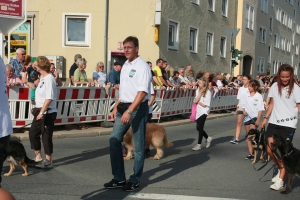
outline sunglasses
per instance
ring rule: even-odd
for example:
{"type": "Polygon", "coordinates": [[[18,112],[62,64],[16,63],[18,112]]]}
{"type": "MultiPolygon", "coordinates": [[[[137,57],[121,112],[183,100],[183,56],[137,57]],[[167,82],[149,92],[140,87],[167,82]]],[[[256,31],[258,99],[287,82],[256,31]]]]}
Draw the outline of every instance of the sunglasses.
{"type": "Polygon", "coordinates": [[[99,68],[104,68],[104,66],[99,66],[99,68]]]}

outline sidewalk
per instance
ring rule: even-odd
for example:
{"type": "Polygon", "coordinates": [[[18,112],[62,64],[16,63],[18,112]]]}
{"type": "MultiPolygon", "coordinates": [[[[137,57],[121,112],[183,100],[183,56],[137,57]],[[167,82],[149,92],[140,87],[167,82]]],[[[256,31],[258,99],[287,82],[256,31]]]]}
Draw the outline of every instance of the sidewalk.
{"type": "MultiPolygon", "coordinates": [[[[99,126],[87,124],[89,128],[84,130],[78,130],[75,124],[70,124],[72,125],[59,126],[55,126],[53,135],[53,139],[71,138],[86,137],[93,137],[105,135],[109,135],[112,131],[112,127],[108,128],[106,128],[99,126]]],[[[170,121],[162,120],[159,124],[165,127],[175,126],[192,123],[196,123],[195,122],[191,122],[190,119],[176,119],[172,120],[172,118],[170,121]]],[[[221,118],[234,115],[234,112],[230,112],[232,113],[210,114],[207,118],[207,120],[209,120],[221,118]]],[[[22,133],[13,133],[12,135],[19,138],[22,142],[23,141],[29,140],[28,133],[28,131],[26,131],[22,133]]]]}

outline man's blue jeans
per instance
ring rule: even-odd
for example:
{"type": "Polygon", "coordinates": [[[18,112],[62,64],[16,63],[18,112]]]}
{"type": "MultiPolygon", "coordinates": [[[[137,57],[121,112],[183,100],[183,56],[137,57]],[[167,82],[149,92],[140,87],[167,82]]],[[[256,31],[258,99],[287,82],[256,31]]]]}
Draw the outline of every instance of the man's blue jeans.
{"type": "Polygon", "coordinates": [[[139,183],[143,170],[144,163],[145,139],[146,125],[149,111],[148,106],[148,101],[144,101],[146,102],[141,103],[139,107],[132,113],[130,120],[128,124],[121,124],[121,118],[122,116],[118,111],[115,121],[112,133],[111,133],[109,141],[110,145],[110,155],[112,171],[115,180],[121,181],[126,179],[124,167],[124,163],[122,151],[122,145],[123,137],[131,125],[133,131],[134,145],[134,165],[133,169],[134,173],[130,176],[129,181],[133,183],[139,183]]]}

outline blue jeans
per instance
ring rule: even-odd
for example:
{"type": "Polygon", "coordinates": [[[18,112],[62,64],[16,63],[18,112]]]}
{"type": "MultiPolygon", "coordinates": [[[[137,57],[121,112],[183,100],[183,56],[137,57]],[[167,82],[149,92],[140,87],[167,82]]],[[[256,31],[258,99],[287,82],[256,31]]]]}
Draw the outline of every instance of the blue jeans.
{"type": "Polygon", "coordinates": [[[130,120],[128,124],[121,124],[121,119],[122,115],[118,112],[115,120],[113,129],[109,139],[110,147],[110,155],[112,172],[114,179],[119,181],[126,180],[125,172],[124,167],[124,161],[122,151],[122,145],[123,137],[131,125],[133,131],[134,145],[134,165],[133,169],[134,173],[130,176],[129,181],[133,183],[139,183],[143,171],[145,151],[145,139],[146,125],[149,111],[148,106],[148,101],[144,101],[146,102],[141,103],[139,107],[132,113],[130,120]]]}

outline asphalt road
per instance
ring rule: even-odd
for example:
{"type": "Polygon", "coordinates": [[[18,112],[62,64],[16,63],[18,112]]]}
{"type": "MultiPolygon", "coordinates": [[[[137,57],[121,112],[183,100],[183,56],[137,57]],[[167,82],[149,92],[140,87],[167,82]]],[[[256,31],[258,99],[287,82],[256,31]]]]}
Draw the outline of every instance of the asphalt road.
{"type": "MultiPolygon", "coordinates": [[[[155,153],[155,149],[151,150],[151,158],[146,159],[140,189],[135,192],[125,192],[120,189],[109,190],[103,189],[103,184],[112,179],[110,164],[108,142],[109,136],[91,137],[87,138],[59,139],[54,141],[54,168],[45,170],[29,168],[29,177],[22,177],[22,168],[18,166],[11,177],[3,177],[2,187],[10,191],[17,199],[32,200],[66,200],[87,199],[91,200],[104,199],[218,199],[233,199],[300,199],[300,177],[295,177],[293,184],[293,192],[287,195],[283,195],[269,188],[273,174],[273,165],[271,161],[265,168],[258,172],[254,170],[250,160],[245,160],[245,156],[248,154],[245,141],[235,145],[229,143],[235,132],[235,116],[206,121],[205,131],[213,138],[211,147],[206,149],[204,143],[202,150],[195,152],[190,149],[196,144],[197,135],[194,124],[180,125],[167,128],[168,140],[174,143],[173,147],[165,148],[165,156],[159,161],[151,159],[155,153]]],[[[127,179],[132,172],[133,160],[125,161],[127,179]]],[[[33,159],[34,153],[30,148],[28,140],[23,142],[29,156],[33,159]]],[[[295,131],[294,145],[300,149],[300,140],[299,131],[295,131]]],[[[9,170],[7,163],[5,163],[3,173],[9,170]]],[[[259,162],[256,167],[263,165],[259,162]]],[[[243,130],[242,136],[246,135],[243,130]]]]}

